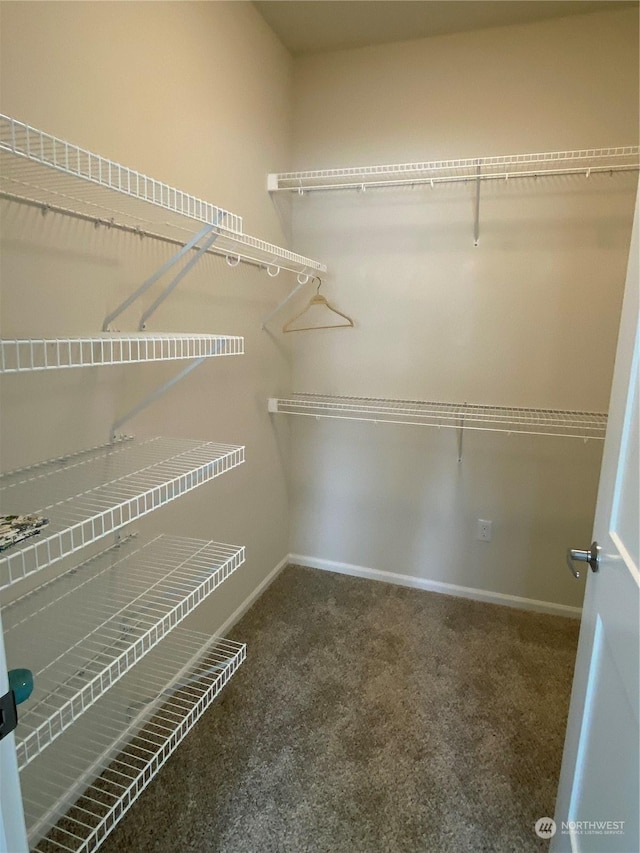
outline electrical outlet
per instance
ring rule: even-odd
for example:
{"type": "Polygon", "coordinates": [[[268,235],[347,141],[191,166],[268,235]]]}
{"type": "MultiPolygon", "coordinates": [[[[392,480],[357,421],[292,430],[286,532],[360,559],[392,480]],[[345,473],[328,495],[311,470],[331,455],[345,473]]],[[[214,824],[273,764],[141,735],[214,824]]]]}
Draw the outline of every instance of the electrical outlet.
{"type": "Polygon", "coordinates": [[[477,530],[476,537],[478,540],[487,542],[491,541],[492,535],[492,521],[484,519],[478,519],[477,524],[477,530]]]}

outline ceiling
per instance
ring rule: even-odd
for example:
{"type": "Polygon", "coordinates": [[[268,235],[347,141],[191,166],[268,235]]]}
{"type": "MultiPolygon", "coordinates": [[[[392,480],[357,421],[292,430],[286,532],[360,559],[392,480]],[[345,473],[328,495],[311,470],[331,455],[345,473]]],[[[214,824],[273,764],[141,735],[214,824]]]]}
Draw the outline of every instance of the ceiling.
{"type": "Polygon", "coordinates": [[[291,53],[297,55],[386,43],[512,24],[519,24],[597,11],[638,7],[638,1],[627,2],[584,0],[499,0],[374,0],[268,0],[255,0],[254,5],[291,53]]]}

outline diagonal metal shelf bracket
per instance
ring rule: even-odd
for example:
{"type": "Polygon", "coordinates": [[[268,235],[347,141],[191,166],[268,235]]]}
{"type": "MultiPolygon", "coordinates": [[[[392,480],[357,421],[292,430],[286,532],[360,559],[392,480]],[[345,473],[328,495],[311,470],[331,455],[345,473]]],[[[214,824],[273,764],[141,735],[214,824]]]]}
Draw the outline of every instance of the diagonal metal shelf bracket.
{"type": "MultiPolygon", "coordinates": [[[[110,440],[113,441],[118,435],[118,431],[124,424],[166,393],[171,388],[178,383],[204,362],[210,356],[201,356],[196,358],[192,361],[177,374],[159,386],[136,405],[122,416],[115,421],[111,429],[111,433],[110,440]]],[[[224,353],[227,344],[225,339],[221,339],[215,343],[217,354],[224,353]]],[[[244,343],[241,351],[244,352],[244,343]]]]}
{"type": "Polygon", "coordinates": [[[185,265],[166,287],[147,310],[142,314],[139,325],[139,330],[144,330],[146,327],[146,322],[159,306],[170,294],[179,283],[200,259],[209,249],[219,236],[217,232],[212,233],[208,232],[201,246],[197,249],[196,253],[185,265]]]}
{"type": "Polygon", "coordinates": [[[206,240],[198,250],[196,254],[173,279],[153,305],[142,317],[139,328],[143,330],[145,320],[169,294],[186,274],[210,247],[218,236],[217,232],[212,234],[217,224],[207,224],[135,291],[105,318],[101,331],[109,331],[110,324],[139,298],[159,279],[182,259],[189,252],[194,249],[201,240],[206,240]]]}
{"type": "Polygon", "coordinates": [[[265,330],[268,322],[299,292],[312,278],[320,278],[317,276],[312,276],[309,274],[299,274],[297,277],[297,284],[262,321],[262,329],[265,330]]]}
{"type": "Polygon", "coordinates": [[[110,440],[114,440],[122,426],[162,396],[171,388],[179,382],[206,360],[202,357],[196,359],[188,365],[176,375],[159,386],[135,406],[115,421],[112,427],[111,432],[110,440]]]}

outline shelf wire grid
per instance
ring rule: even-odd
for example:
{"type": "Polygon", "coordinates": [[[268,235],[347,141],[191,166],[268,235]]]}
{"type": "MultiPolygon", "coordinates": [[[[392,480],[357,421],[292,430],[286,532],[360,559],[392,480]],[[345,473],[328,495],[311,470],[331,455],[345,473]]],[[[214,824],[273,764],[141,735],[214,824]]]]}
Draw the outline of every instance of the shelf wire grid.
{"type": "Polygon", "coordinates": [[[218,238],[206,253],[236,258],[267,268],[284,269],[297,273],[326,272],[326,265],[244,233],[242,217],[98,155],[4,115],[0,115],[0,196],[13,201],[34,205],[44,212],[51,211],[99,224],[182,245],[189,241],[203,224],[213,225],[218,238]]]}
{"type": "Polygon", "coordinates": [[[244,447],[192,440],[156,437],[140,441],[121,441],[7,473],[0,477],[0,500],[3,514],[37,514],[50,520],[37,536],[0,553],[0,589],[5,588],[75,552],[230,470],[244,461],[244,447]]]}
{"type": "Polygon", "coordinates": [[[0,373],[7,374],[71,368],[192,359],[244,354],[244,339],[238,336],[187,334],[120,334],[105,334],[87,337],[52,339],[30,339],[0,340],[0,373]]]}
{"type": "Polygon", "coordinates": [[[278,270],[282,269],[301,274],[326,273],[327,269],[326,265],[270,243],[243,233],[239,235],[221,235],[212,248],[214,253],[224,255],[232,260],[239,256],[269,270],[273,275],[278,270]]]}
{"type": "Polygon", "coordinates": [[[186,219],[196,223],[214,225],[223,232],[242,233],[243,222],[240,216],[101,156],[4,115],[0,115],[0,190],[45,205],[49,203],[108,222],[112,218],[135,228],[151,226],[171,235],[186,219]]]}
{"type": "Polygon", "coordinates": [[[487,431],[604,440],[608,415],[604,413],[531,408],[504,407],[465,403],[450,403],[304,394],[295,394],[286,399],[277,398],[270,403],[270,410],[282,413],[317,417],[356,420],[447,428],[460,428],[487,431]]]}
{"type": "Polygon", "coordinates": [[[385,165],[379,165],[280,173],[270,175],[268,186],[271,191],[303,191],[345,189],[356,189],[392,186],[430,184],[476,180],[508,180],[512,178],[581,174],[588,176],[599,172],[638,171],[640,167],[640,146],[619,146],[605,148],[555,152],[510,155],[385,165]]]}
{"type": "Polygon", "coordinates": [[[228,578],[245,560],[244,548],[202,540],[161,536],[122,557],[123,545],[117,545],[6,606],[3,611],[7,657],[10,666],[28,666],[34,673],[34,692],[20,714],[20,725],[16,734],[16,752],[20,769],[33,760],[72,724],[228,578]]]}
{"type": "Polygon", "coordinates": [[[82,720],[82,732],[69,731],[38,759],[20,773],[30,847],[39,853],[92,851],[97,849],[238,669],[247,654],[243,644],[186,631],[180,627],[133,672],[88,712],[82,720]]]}

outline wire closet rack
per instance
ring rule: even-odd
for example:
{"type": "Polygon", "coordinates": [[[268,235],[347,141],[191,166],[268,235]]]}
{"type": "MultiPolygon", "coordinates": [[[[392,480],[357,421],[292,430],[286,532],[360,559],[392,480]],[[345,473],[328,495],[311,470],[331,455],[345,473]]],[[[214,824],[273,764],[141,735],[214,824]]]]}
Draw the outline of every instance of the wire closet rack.
{"type": "Polygon", "coordinates": [[[141,441],[127,439],[10,472],[0,477],[0,499],[3,513],[20,514],[35,514],[49,519],[49,524],[36,536],[0,553],[0,589],[5,588],[75,552],[230,470],[244,461],[244,447],[192,440],[155,437],[141,441]]]}
{"type": "Polygon", "coordinates": [[[620,146],[615,147],[554,152],[470,158],[396,164],[361,166],[269,174],[267,187],[270,192],[303,192],[335,190],[427,185],[484,180],[507,180],[517,178],[580,174],[612,173],[622,171],[638,171],[640,167],[640,146],[620,146]]]}
{"type": "Polygon", "coordinates": [[[120,820],[244,661],[246,650],[244,644],[187,631],[181,626],[86,713],[82,720],[20,773],[30,849],[40,853],[94,851],[120,820]]]}
{"type": "Polygon", "coordinates": [[[244,548],[220,543],[161,535],[127,554],[131,541],[116,545],[5,606],[2,611],[7,657],[10,668],[27,659],[34,674],[34,689],[16,732],[16,749],[19,769],[25,767],[70,726],[245,562],[244,548]]]}
{"type": "Polygon", "coordinates": [[[118,334],[104,333],[95,336],[53,339],[30,339],[0,340],[0,373],[8,374],[71,368],[205,358],[244,354],[244,341],[242,337],[221,335],[152,333],[118,334]]]}
{"type": "Polygon", "coordinates": [[[605,437],[607,418],[605,413],[493,406],[465,403],[450,403],[319,395],[299,393],[286,398],[271,398],[268,402],[269,412],[316,417],[365,421],[380,423],[407,424],[443,428],[451,428],[601,440],[605,437]]]}
{"type": "Polygon", "coordinates": [[[242,217],[120,164],[5,115],[0,115],[0,197],[38,207],[45,213],[50,211],[64,214],[100,225],[126,231],[180,245],[187,243],[203,226],[211,226],[217,236],[216,243],[207,249],[208,253],[226,256],[232,266],[241,260],[265,268],[273,275],[282,268],[302,275],[326,271],[326,265],[244,233],[242,217]]]}

